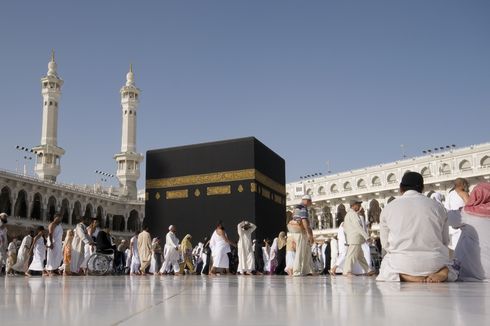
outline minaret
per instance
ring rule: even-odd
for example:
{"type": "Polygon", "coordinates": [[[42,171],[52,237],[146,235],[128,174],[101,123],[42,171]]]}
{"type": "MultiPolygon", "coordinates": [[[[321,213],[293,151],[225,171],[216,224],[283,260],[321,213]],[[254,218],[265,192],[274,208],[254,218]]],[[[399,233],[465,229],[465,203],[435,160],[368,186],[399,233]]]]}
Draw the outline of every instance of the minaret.
{"type": "Polygon", "coordinates": [[[132,65],[130,65],[130,69],[126,76],[126,85],[121,88],[122,124],[121,152],[114,157],[117,162],[117,174],[122,192],[121,193],[132,199],[137,199],[137,188],[136,183],[140,176],[140,163],[143,159],[142,155],[136,152],[136,120],[139,101],[140,90],[135,86],[132,65]]]}
{"type": "Polygon", "coordinates": [[[63,80],[57,75],[57,67],[53,50],[51,55],[51,59],[48,65],[48,70],[47,75],[41,78],[41,83],[43,102],[43,112],[41,142],[40,145],[32,149],[37,152],[37,159],[35,169],[36,174],[42,179],[55,182],[57,177],[61,173],[60,160],[61,156],[66,152],[63,149],[57,146],[58,114],[59,101],[61,93],[61,88],[63,84],[63,80]]]}

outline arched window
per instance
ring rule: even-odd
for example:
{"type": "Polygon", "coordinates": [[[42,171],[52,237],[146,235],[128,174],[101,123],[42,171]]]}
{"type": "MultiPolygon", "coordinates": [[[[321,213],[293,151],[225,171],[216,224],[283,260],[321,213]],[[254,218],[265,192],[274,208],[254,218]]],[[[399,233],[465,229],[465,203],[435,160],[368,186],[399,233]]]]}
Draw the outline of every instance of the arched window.
{"type": "Polygon", "coordinates": [[[468,160],[462,160],[459,164],[459,169],[462,171],[467,171],[472,169],[471,164],[468,160]]]}
{"type": "Polygon", "coordinates": [[[102,220],[103,214],[103,210],[102,206],[98,206],[96,212],[96,216],[99,221],[99,224],[102,220]]]}
{"type": "Polygon", "coordinates": [[[425,168],[422,168],[421,172],[420,172],[423,177],[426,178],[431,176],[431,173],[429,168],[427,167],[423,167],[425,168]]]}
{"type": "Polygon", "coordinates": [[[394,184],[397,183],[397,179],[395,174],[394,173],[390,173],[387,178],[387,182],[390,184],[394,184]]]}
{"type": "Polygon", "coordinates": [[[443,163],[440,167],[440,172],[442,175],[446,175],[451,173],[451,169],[449,165],[450,164],[443,163]]]}
{"type": "Polygon", "coordinates": [[[336,184],[332,184],[332,186],[330,188],[331,193],[336,193],[338,192],[338,188],[336,184]]]}
{"type": "Polygon", "coordinates": [[[138,212],[136,210],[132,210],[128,219],[128,225],[127,227],[128,231],[132,232],[137,231],[140,229],[139,216],[138,212]]]}
{"type": "Polygon", "coordinates": [[[486,155],[488,156],[485,156],[481,159],[480,164],[481,166],[486,168],[490,167],[490,156],[486,155]]]}
{"type": "Polygon", "coordinates": [[[36,193],[33,198],[32,209],[30,217],[35,220],[41,220],[42,218],[42,197],[40,193],[36,193]]]}
{"type": "Polygon", "coordinates": [[[125,224],[124,217],[121,215],[115,215],[113,216],[112,225],[112,229],[115,231],[121,231],[121,232],[125,230],[125,224]]]}
{"type": "Polygon", "coordinates": [[[12,212],[11,211],[12,206],[11,195],[11,191],[9,187],[6,186],[1,189],[0,196],[0,213],[5,213],[10,216],[12,212]]]}
{"type": "Polygon", "coordinates": [[[23,218],[27,218],[28,211],[27,200],[27,195],[25,191],[24,190],[20,190],[18,194],[16,202],[14,208],[14,216],[22,217],[23,218]]]}
{"type": "Polygon", "coordinates": [[[374,176],[372,179],[372,186],[381,186],[381,180],[378,176],[374,176]]]}
{"type": "Polygon", "coordinates": [[[318,194],[321,195],[325,195],[325,188],[322,186],[321,185],[318,189],[318,194]]]}
{"type": "Polygon", "coordinates": [[[84,218],[92,218],[93,216],[93,208],[91,204],[90,203],[86,205],[85,213],[84,214],[84,218]]]}
{"type": "Polygon", "coordinates": [[[56,199],[54,196],[50,196],[48,200],[47,213],[47,217],[48,221],[52,221],[56,212],[56,199]]]}
{"type": "Polygon", "coordinates": [[[82,210],[81,203],[78,201],[76,201],[74,205],[74,206],[72,214],[72,225],[74,225],[81,221],[82,214],[82,210]]]}
{"type": "Polygon", "coordinates": [[[344,183],[343,187],[345,191],[351,191],[352,189],[351,183],[348,181],[344,183]]]}
{"type": "Polygon", "coordinates": [[[66,198],[62,200],[62,201],[60,213],[62,216],[62,223],[67,224],[69,224],[69,202],[66,198]]]}
{"type": "Polygon", "coordinates": [[[366,188],[366,183],[364,179],[359,179],[357,183],[357,187],[362,189],[365,188],[366,188]]]}

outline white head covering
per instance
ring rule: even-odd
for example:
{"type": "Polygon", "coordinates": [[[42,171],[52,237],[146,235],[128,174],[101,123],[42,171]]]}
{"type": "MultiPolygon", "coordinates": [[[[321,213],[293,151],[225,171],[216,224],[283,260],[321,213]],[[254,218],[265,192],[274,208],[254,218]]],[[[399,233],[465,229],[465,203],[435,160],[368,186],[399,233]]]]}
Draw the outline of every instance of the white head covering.
{"type": "Polygon", "coordinates": [[[173,224],[172,226],[171,224],[168,229],[170,231],[174,228],[173,224]]]}

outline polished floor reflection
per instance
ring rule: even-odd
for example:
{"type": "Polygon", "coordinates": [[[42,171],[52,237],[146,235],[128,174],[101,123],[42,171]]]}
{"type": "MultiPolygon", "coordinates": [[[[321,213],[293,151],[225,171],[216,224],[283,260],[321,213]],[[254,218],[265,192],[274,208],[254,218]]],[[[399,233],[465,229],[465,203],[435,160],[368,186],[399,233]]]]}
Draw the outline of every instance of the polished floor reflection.
{"type": "Polygon", "coordinates": [[[416,284],[376,283],[373,278],[315,277],[302,278],[233,276],[213,277],[188,276],[184,277],[130,277],[42,278],[0,277],[0,315],[1,325],[24,325],[28,323],[39,325],[103,325],[136,324],[141,325],[150,323],[170,325],[314,325],[429,325],[490,325],[490,283],[416,284]]]}

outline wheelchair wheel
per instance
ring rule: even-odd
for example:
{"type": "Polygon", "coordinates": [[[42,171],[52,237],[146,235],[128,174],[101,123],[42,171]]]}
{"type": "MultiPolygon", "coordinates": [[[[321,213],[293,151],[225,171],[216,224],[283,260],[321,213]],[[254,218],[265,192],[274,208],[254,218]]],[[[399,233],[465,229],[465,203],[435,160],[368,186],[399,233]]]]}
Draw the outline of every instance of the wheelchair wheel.
{"type": "Polygon", "coordinates": [[[89,273],[95,275],[104,275],[111,271],[112,265],[112,259],[106,255],[98,254],[97,253],[92,255],[89,259],[87,264],[88,266],[89,273]]]}

